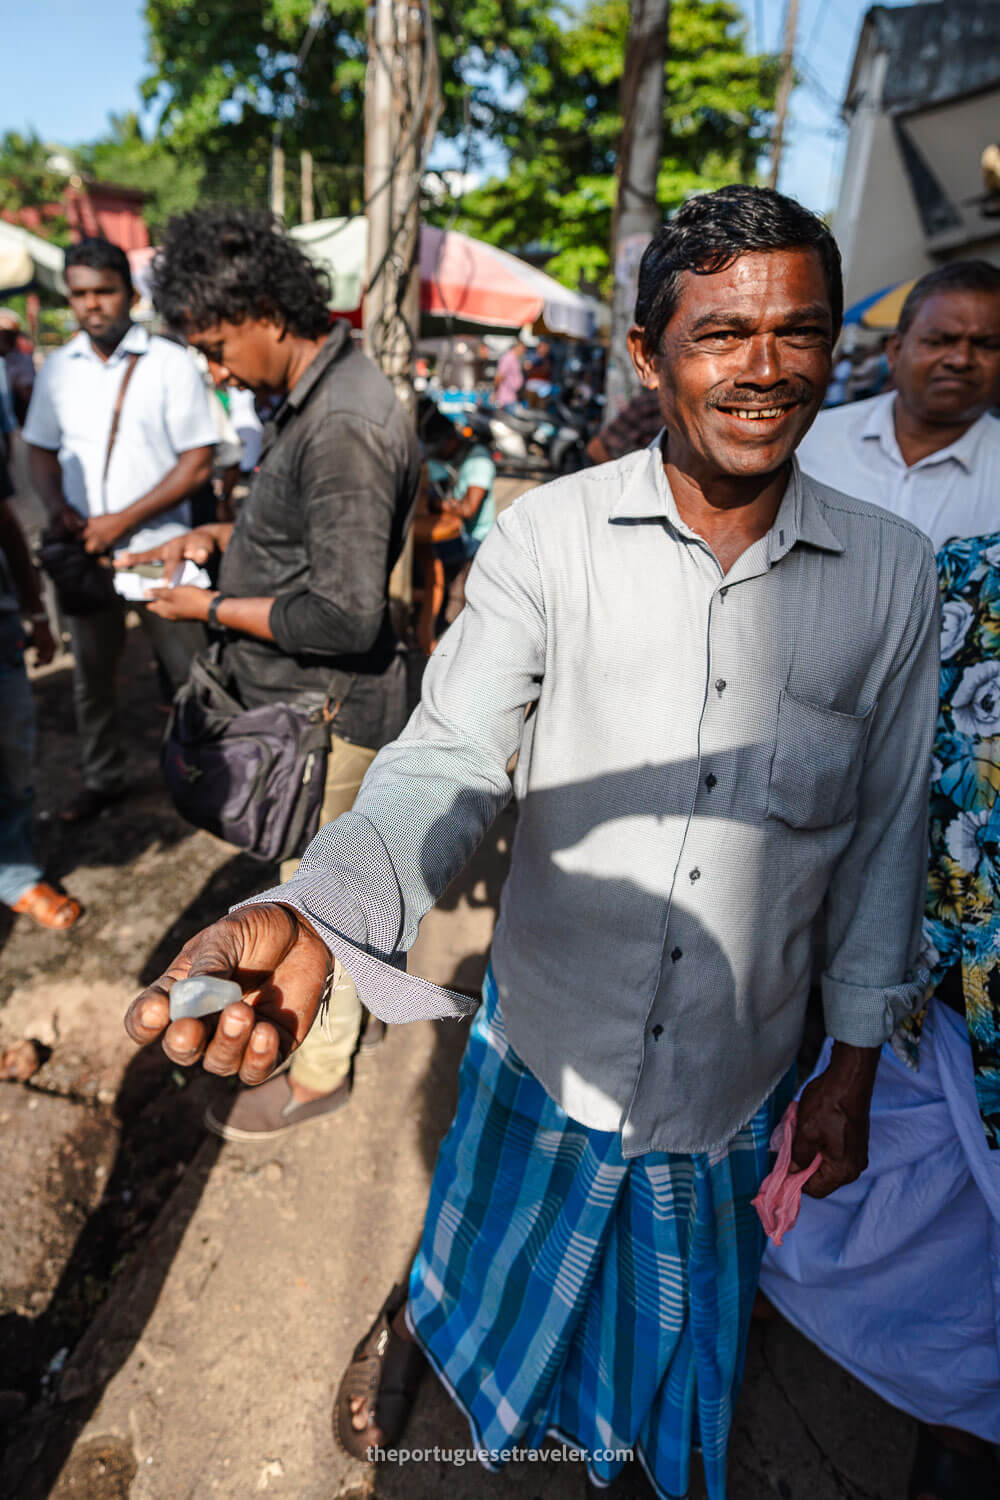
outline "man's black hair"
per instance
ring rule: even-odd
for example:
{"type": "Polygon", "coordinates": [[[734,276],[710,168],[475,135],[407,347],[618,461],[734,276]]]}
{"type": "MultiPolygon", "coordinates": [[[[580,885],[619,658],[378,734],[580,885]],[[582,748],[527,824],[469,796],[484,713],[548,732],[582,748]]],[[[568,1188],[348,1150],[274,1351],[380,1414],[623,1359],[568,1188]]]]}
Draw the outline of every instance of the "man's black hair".
{"type": "Polygon", "coordinates": [[[285,232],[278,219],[267,211],[232,207],[206,207],[171,217],[153,266],[154,304],[167,323],[190,332],[199,332],[223,321],[238,325],[248,320],[274,320],[299,337],[317,339],[329,329],[330,278],[285,232]]]}
{"type": "Polygon", "coordinates": [[[109,270],[117,273],[123,281],[126,291],[131,294],[133,286],[129,262],[124,250],[103,237],[87,237],[69,247],[65,252],[64,271],[78,265],[93,270],[109,270]]]}
{"type": "Polygon", "coordinates": [[[927,273],[916,282],[907,295],[900,313],[897,329],[898,334],[905,335],[914,322],[922,304],[931,297],[941,292],[952,291],[981,291],[1000,296],[1000,269],[982,259],[968,259],[947,263],[927,273]]]}
{"type": "Polygon", "coordinates": [[[460,437],[454,424],[436,405],[430,398],[424,397],[419,401],[417,417],[418,433],[422,442],[428,450],[439,444],[460,437]]]}
{"type": "Polygon", "coordinates": [[[771,189],[735,184],[689,199],[647,246],[640,265],[634,322],[643,330],[643,346],[648,355],[658,353],[666,327],[679,301],[682,273],[711,274],[724,270],[746,252],[815,248],[822,264],[830,300],[834,340],[839,333],[843,315],[843,287],[840,252],[825,222],[794,200],[771,189]]]}

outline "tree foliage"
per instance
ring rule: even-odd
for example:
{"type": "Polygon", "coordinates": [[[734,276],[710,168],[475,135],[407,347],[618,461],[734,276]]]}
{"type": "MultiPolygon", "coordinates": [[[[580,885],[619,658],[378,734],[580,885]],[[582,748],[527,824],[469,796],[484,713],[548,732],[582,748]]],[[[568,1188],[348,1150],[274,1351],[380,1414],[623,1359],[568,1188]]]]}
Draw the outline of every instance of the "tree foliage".
{"type": "MultiPolygon", "coordinates": [[[[566,6],[560,15],[538,16],[536,42],[524,59],[521,80],[525,95],[497,116],[496,126],[509,158],[508,174],[467,195],[458,207],[457,227],[506,247],[536,245],[555,252],[545,269],[568,284],[604,284],[609,273],[611,223],[616,191],[615,173],[621,130],[619,95],[629,20],[629,0],[590,0],[582,10],[566,6]]],[[[672,0],[666,77],[664,146],[657,192],[665,216],[694,192],[754,178],[756,159],[766,145],[768,116],[773,104],[777,70],[776,59],[747,52],[745,23],[737,6],[729,0],[672,0]]]]}
{"type": "MultiPolygon", "coordinates": [[[[49,209],[60,201],[66,186],[66,173],[52,164],[52,148],[44,144],[36,134],[7,131],[0,138],[0,212],[16,213],[24,209],[49,209]]],[[[41,236],[62,243],[68,240],[68,224],[63,212],[46,212],[34,230],[41,236]]]]}
{"type": "MultiPolygon", "coordinates": [[[[331,0],[299,71],[295,63],[309,29],[314,0],[243,0],[237,7],[196,0],[146,0],[145,13],[150,35],[151,72],[143,85],[144,98],[158,110],[158,138],[175,153],[195,153],[203,164],[203,192],[214,199],[265,201],[272,130],[277,119],[289,167],[288,209],[292,211],[296,154],[305,147],[313,153],[318,213],[356,212],[363,200],[363,122],[366,61],[366,0],[331,0]]],[[[547,0],[432,0],[445,110],[440,129],[455,136],[468,125],[475,131],[491,132],[501,96],[520,72],[521,60],[535,43],[538,16],[546,13],[547,0]]]]}
{"type": "Polygon", "coordinates": [[[202,164],[194,153],[177,153],[166,148],[158,141],[144,137],[136,112],[110,116],[107,134],[96,142],[79,148],[76,154],[82,170],[86,175],[102,181],[143,190],[147,196],[143,213],[153,241],[170,215],[194,207],[200,195],[203,175],[202,164]]]}

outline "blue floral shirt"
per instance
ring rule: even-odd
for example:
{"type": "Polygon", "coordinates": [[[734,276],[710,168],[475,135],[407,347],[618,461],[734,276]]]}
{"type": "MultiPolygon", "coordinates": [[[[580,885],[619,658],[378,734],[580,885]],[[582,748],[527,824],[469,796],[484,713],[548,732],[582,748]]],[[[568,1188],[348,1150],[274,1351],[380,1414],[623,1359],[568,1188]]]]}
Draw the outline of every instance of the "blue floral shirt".
{"type": "MultiPolygon", "coordinates": [[[[1000,1149],[1000,770],[1000,534],[948,542],[938,555],[942,616],[940,705],[931,776],[929,880],[924,928],[925,958],[931,971],[930,993],[953,966],[960,963],[979,1107],[990,1149],[1000,1149]]],[[[914,1063],[925,1011],[906,1019],[896,1037],[897,1050],[914,1063]]]]}

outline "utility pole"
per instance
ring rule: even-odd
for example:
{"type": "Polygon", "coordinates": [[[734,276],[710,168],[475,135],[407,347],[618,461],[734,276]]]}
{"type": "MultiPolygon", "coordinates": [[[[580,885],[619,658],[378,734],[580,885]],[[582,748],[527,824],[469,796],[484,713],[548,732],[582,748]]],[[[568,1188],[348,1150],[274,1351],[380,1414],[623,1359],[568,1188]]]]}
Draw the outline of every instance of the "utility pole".
{"type": "Polygon", "coordinates": [[[411,411],[415,405],[411,380],[413,351],[419,322],[419,181],[424,145],[440,114],[436,50],[428,44],[426,7],[411,0],[375,0],[369,7],[368,62],[365,108],[365,190],[368,224],[367,279],[364,324],[365,349],[392,381],[401,400],[411,411]]]}
{"type": "Polygon", "coordinates": [[[313,165],[313,156],[311,150],[303,149],[300,153],[300,195],[301,203],[300,214],[302,223],[312,223],[315,217],[314,204],[313,165]]]}
{"type": "MultiPolygon", "coordinates": [[[[402,404],[415,415],[416,398],[411,379],[420,312],[419,244],[420,240],[420,177],[425,151],[440,114],[437,55],[430,32],[430,15],[424,0],[373,0],[368,9],[368,62],[365,103],[365,192],[368,226],[367,274],[364,308],[364,348],[390,379],[402,404]]],[[[390,580],[390,595],[408,602],[411,594],[411,555],[407,547],[390,580]]]]}
{"type": "Polygon", "coordinates": [[[788,102],[794,80],[793,69],[795,40],[800,0],[786,0],[783,46],[781,68],[776,100],[775,124],[768,184],[772,189],[777,189],[784,141],[784,134],[788,102]]]}
{"type": "Polygon", "coordinates": [[[663,221],[657,198],[657,178],[662,149],[666,60],[667,56],[670,0],[632,0],[630,29],[621,88],[622,135],[617,167],[618,187],[612,234],[614,285],[607,387],[606,420],[611,421],[639,387],[627,346],[627,334],[633,320],[639,264],[643,252],[663,221]]]}

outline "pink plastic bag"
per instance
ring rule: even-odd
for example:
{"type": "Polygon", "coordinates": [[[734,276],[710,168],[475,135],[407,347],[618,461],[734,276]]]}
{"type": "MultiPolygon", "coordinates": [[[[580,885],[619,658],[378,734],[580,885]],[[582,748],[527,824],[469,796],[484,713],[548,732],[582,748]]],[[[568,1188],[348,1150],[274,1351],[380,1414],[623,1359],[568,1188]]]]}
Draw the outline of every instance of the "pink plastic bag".
{"type": "Polygon", "coordinates": [[[780,1246],[786,1233],[794,1226],[799,1215],[801,1195],[805,1185],[822,1163],[822,1153],[817,1153],[809,1166],[802,1170],[792,1169],[791,1154],[797,1116],[797,1101],[793,1101],[788,1107],[771,1137],[770,1146],[779,1153],[776,1165],[762,1183],[758,1194],[752,1201],[767,1235],[776,1246],[780,1246]]]}

